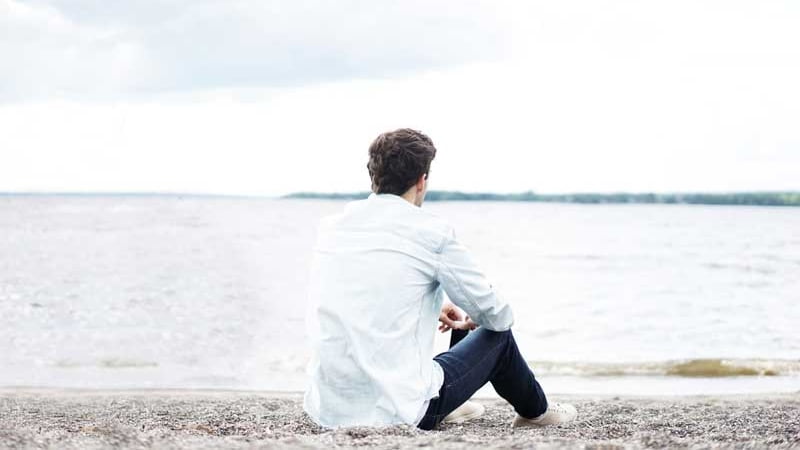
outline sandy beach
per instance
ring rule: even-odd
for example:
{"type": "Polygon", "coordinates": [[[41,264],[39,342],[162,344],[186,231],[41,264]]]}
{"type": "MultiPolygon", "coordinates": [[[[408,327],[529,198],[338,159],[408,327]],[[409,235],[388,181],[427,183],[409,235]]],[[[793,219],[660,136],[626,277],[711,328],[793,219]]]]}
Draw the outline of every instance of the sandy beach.
{"type": "Polygon", "coordinates": [[[447,448],[649,448],[800,448],[800,394],[675,397],[553,396],[551,400],[573,402],[580,412],[577,423],[557,427],[520,430],[509,428],[515,412],[501,399],[478,399],[486,408],[486,415],[466,424],[444,426],[436,431],[424,431],[406,426],[375,428],[362,427],[333,430],[321,429],[308,419],[302,410],[300,393],[165,390],[106,391],[25,389],[0,389],[0,447],[7,448],[288,448],[368,447],[400,449],[424,447],[447,448]]]}

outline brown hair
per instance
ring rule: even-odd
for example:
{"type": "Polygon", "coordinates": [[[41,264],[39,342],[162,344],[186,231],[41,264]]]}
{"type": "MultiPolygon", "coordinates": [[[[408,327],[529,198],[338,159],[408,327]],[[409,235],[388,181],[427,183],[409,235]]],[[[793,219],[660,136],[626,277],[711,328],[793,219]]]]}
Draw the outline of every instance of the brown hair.
{"type": "Polygon", "coordinates": [[[372,143],[369,148],[369,160],[367,166],[372,183],[372,191],[376,193],[388,193],[401,195],[414,185],[421,175],[429,173],[430,165],[436,154],[436,149],[428,136],[419,131],[407,128],[403,128],[380,134],[372,143]]]}

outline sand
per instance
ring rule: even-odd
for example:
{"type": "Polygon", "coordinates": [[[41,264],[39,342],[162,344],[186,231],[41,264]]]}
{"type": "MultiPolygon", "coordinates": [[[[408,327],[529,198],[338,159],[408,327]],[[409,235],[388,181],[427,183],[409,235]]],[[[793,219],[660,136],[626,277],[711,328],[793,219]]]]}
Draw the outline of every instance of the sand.
{"type": "Polygon", "coordinates": [[[313,424],[302,411],[300,393],[208,391],[101,391],[6,389],[0,391],[0,448],[290,448],[369,447],[399,449],[427,447],[459,449],[528,448],[578,448],[601,449],[632,448],[800,448],[800,393],[744,396],[634,398],[603,396],[553,396],[550,401],[569,401],[577,406],[580,416],[575,423],[542,429],[511,429],[510,424],[515,412],[501,399],[478,399],[487,408],[484,417],[465,424],[444,426],[436,431],[424,431],[408,426],[324,430],[313,424]]]}

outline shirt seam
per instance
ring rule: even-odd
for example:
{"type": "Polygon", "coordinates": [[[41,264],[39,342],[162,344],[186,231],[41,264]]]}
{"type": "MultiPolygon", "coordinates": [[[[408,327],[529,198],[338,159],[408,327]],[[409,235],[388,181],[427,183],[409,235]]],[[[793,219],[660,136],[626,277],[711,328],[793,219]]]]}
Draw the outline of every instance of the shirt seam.
{"type": "Polygon", "coordinates": [[[448,236],[445,236],[441,243],[438,247],[436,251],[437,259],[437,263],[434,275],[434,279],[438,280],[440,272],[440,267],[442,264],[442,253],[445,246],[448,240],[448,236]]]}

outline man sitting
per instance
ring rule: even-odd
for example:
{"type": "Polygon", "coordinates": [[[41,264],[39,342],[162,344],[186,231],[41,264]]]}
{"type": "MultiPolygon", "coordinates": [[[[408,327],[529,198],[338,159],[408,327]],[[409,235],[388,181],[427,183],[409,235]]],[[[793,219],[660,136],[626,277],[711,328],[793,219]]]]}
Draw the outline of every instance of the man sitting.
{"type": "Polygon", "coordinates": [[[564,423],[577,417],[575,407],[548,402],[543,391],[516,345],[511,329],[514,320],[511,310],[484,276],[467,248],[457,239],[453,228],[446,220],[421,208],[427,189],[428,175],[436,150],[430,138],[417,130],[401,129],[379,135],[369,147],[368,172],[372,182],[372,193],[365,199],[348,202],[341,212],[321,219],[311,265],[308,301],[307,330],[313,353],[307,368],[308,383],[304,398],[304,411],[322,427],[411,424],[426,430],[435,429],[445,418],[473,417],[481,413],[479,407],[465,401],[489,381],[499,395],[511,404],[518,414],[512,426],[537,426],[564,423]],[[432,356],[437,319],[441,322],[440,330],[473,329],[465,338],[445,352],[432,356]],[[444,301],[444,292],[453,302],[444,301]]]}

